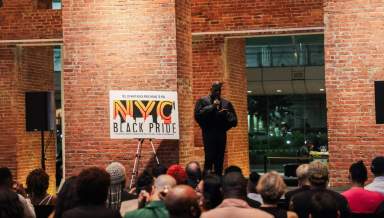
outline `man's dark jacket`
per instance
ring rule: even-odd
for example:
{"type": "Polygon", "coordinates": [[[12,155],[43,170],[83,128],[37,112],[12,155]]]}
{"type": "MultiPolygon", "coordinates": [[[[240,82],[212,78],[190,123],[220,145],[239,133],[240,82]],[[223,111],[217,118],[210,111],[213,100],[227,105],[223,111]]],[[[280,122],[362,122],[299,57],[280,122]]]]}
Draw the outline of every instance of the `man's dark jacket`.
{"type": "Polygon", "coordinates": [[[195,107],[195,119],[200,126],[203,132],[203,136],[204,144],[208,143],[213,140],[222,140],[226,141],[226,131],[233,127],[237,126],[237,117],[234,108],[230,102],[222,98],[219,99],[220,103],[219,108],[216,108],[213,104],[213,99],[209,96],[205,96],[198,100],[195,107]],[[218,112],[222,109],[226,109],[228,111],[218,112]]]}

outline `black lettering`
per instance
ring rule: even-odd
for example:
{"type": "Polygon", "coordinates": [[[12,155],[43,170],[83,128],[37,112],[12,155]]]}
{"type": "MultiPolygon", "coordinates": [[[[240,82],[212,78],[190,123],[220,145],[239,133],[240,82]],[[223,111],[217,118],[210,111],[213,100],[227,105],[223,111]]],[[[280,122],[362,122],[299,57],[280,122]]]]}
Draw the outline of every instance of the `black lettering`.
{"type": "Polygon", "coordinates": [[[154,126],[153,122],[152,124],[151,122],[149,125],[149,132],[152,132],[152,130],[154,126]]]}
{"type": "Polygon", "coordinates": [[[160,124],[158,123],[156,123],[156,132],[160,132],[160,124]]]}
{"type": "Polygon", "coordinates": [[[165,128],[166,126],[166,133],[170,133],[170,125],[168,124],[166,124],[165,128]]]}
{"type": "Polygon", "coordinates": [[[137,123],[133,123],[132,126],[133,132],[137,132],[136,126],[137,128],[137,123]]]}
{"type": "Polygon", "coordinates": [[[130,127],[128,122],[127,124],[127,128],[126,132],[131,132],[130,127]]]}
{"type": "Polygon", "coordinates": [[[139,123],[139,132],[144,132],[143,129],[143,123],[139,123]]]}
{"type": "Polygon", "coordinates": [[[173,123],[172,125],[173,129],[173,133],[176,134],[176,123],[173,123]]]}
{"type": "Polygon", "coordinates": [[[113,123],[113,130],[114,132],[118,132],[118,124],[117,123],[113,123]]]}

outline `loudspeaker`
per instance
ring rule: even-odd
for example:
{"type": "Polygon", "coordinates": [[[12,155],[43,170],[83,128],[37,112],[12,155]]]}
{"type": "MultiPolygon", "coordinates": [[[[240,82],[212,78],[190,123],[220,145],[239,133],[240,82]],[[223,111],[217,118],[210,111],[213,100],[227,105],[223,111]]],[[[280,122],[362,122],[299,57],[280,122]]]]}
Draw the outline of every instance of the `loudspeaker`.
{"type": "Polygon", "coordinates": [[[26,92],[25,97],[26,127],[26,131],[43,131],[54,130],[54,122],[55,122],[53,110],[54,105],[53,92],[26,92]]]}
{"type": "Polygon", "coordinates": [[[384,81],[375,81],[375,102],[376,120],[376,124],[384,124],[384,81]]]}

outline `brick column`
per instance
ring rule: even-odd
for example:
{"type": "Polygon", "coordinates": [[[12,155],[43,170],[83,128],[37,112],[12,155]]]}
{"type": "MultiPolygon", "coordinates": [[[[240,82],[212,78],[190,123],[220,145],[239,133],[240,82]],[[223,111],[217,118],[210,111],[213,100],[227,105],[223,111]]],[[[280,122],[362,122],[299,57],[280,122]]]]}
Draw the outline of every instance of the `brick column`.
{"type": "MultiPolygon", "coordinates": [[[[94,165],[105,167],[110,161],[121,161],[130,173],[133,162],[137,142],[133,140],[111,140],[109,134],[109,90],[148,90],[179,91],[180,110],[181,144],[182,149],[187,148],[192,144],[190,126],[190,100],[187,99],[191,92],[190,87],[190,63],[188,42],[189,24],[189,7],[187,2],[170,0],[166,1],[98,1],[88,2],[63,0],[64,69],[64,87],[65,159],[66,175],[74,174],[85,167],[94,165]]],[[[160,160],[164,164],[179,162],[179,141],[156,140],[155,144],[160,160]]],[[[142,166],[152,166],[150,144],[145,142],[143,149],[142,166]]],[[[181,151],[182,161],[186,160],[187,153],[181,151]]]]}
{"type": "Polygon", "coordinates": [[[384,9],[381,1],[363,1],[355,0],[345,1],[327,0],[325,4],[325,69],[328,115],[328,134],[329,138],[331,186],[340,186],[348,183],[348,170],[352,162],[359,160],[364,160],[365,164],[369,165],[373,157],[384,154],[384,126],[375,124],[374,80],[384,80],[384,27],[384,22],[382,18],[384,14],[384,9]]]}
{"type": "MultiPolygon", "coordinates": [[[[1,62],[0,60],[1,87],[2,93],[1,97],[0,114],[2,118],[0,122],[1,135],[0,144],[1,151],[0,165],[10,167],[15,175],[15,179],[21,183],[25,183],[28,173],[34,169],[41,167],[40,163],[41,155],[41,139],[40,132],[26,132],[25,109],[25,93],[31,91],[54,91],[53,68],[53,47],[29,47],[21,48],[11,47],[0,49],[1,62]]],[[[54,131],[49,132],[45,132],[46,158],[46,170],[50,177],[50,183],[49,192],[54,193],[56,188],[55,185],[55,145],[56,135],[54,131]]]]}
{"type": "MultiPolygon", "coordinates": [[[[245,70],[245,52],[244,48],[245,44],[244,39],[231,39],[225,40],[224,36],[216,35],[209,36],[195,36],[193,40],[193,93],[195,100],[209,93],[210,86],[214,80],[224,81],[223,97],[231,101],[234,106],[238,116],[239,122],[237,127],[232,129],[228,133],[227,149],[225,157],[225,166],[232,165],[237,165],[243,169],[245,175],[249,174],[249,152],[247,122],[247,84],[245,70]]],[[[195,144],[196,146],[195,153],[196,158],[203,163],[204,155],[201,131],[195,121],[195,144]]]]}

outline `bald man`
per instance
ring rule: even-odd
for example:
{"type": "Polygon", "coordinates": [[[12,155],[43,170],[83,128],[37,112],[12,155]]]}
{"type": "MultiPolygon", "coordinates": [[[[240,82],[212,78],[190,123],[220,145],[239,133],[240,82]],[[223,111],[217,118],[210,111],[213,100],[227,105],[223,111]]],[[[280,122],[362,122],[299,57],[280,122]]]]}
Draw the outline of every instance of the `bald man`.
{"type": "Polygon", "coordinates": [[[151,193],[140,193],[140,198],[142,198],[148,202],[145,207],[125,214],[124,218],[168,218],[169,216],[168,212],[163,201],[167,195],[169,191],[176,185],[176,180],[172,176],[166,175],[161,175],[156,178],[151,193]]]}
{"type": "Polygon", "coordinates": [[[189,186],[185,185],[180,185],[175,187],[170,191],[165,199],[165,204],[169,212],[170,218],[196,218],[200,217],[201,212],[199,207],[198,200],[198,196],[194,189],[189,186]]]}

